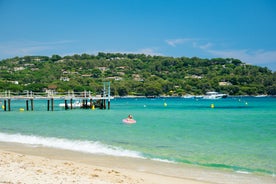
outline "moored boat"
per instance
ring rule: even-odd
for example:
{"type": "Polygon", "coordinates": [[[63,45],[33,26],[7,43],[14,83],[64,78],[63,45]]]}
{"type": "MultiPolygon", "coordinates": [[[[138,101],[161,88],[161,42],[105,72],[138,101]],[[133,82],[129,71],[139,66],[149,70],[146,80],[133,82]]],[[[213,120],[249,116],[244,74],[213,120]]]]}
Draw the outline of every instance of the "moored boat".
{"type": "Polygon", "coordinates": [[[226,94],[222,94],[217,92],[207,92],[206,95],[203,96],[203,99],[218,99],[225,98],[229,95],[226,94]]]}
{"type": "MultiPolygon", "coordinates": [[[[75,108],[77,108],[82,107],[82,103],[78,102],[80,101],[75,101],[77,102],[72,103],[72,107],[75,108]]],[[[61,103],[60,102],[59,107],[61,107],[65,108],[66,104],[65,103],[61,103]]],[[[68,107],[71,107],[71,104],[69,103],[67,103],[68,107]]]]}

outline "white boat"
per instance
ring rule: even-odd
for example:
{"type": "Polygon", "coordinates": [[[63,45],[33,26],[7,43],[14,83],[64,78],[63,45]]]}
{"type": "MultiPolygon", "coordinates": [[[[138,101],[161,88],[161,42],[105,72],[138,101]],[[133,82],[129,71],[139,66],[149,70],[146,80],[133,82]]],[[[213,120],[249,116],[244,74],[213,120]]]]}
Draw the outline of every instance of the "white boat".
{"type": "MultiPolygon", "coordinates": [[[[79,101],[75,101],[77,102],[72,103],[72,108],[75,108],[82,107],[82,103],[79,102],[79,101]]],[[[65,108],[65,103],[61,103],[60,102],[59,107],[61,107],[65,108]]],[[[68,107],[71,108],[71,103],[69,103],[71,102],[67,103],[68,107]]]]}
{"type": "Polygon", "coordinates": [[[260,98],[267,97],[269,95],[258,95],[254,97],[260,98]]]}
{"type": "Polygon", "coordinates": [[[203,97],[203,95],[197,95],[193,98],[198,99],[202,99],[203,97]]]}
{"type": "Polygon", "coordinates": [[[226,98],[227,96],[227,94],[223,94],[216,92],[207,92],[206,95],[203,96],[203,99],[217,99],[226,98]]]}
{"type": "Polygon", "coordinates": [[[196,96],[188,94],[181,97],[187,99],[194,98],[196,98],[194,97],[196,96]]]}

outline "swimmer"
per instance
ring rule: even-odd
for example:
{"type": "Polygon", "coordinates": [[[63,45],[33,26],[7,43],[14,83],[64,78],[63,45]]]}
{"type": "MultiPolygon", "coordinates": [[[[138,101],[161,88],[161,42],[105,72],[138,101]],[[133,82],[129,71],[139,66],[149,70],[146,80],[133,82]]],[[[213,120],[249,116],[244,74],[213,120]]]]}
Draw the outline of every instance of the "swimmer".
{"type": "Polygon", "coordinates": [[[133,119],[133,117],[130,113],[128,116],[128,119],[133,119]]]}

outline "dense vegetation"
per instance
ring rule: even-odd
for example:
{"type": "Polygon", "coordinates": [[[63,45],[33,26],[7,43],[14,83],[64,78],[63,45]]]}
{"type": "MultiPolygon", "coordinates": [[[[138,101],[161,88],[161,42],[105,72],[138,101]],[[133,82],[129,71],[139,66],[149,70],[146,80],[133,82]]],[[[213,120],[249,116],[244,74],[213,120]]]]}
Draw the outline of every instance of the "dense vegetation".
{"type": "Polygon", "coordinates": [[[13,91],[22,91],[27,90],[35,92],[51,88],[59,92],[64,92],[71,90],[78,92],[86,90],[98,94],[102,88],[102,81],[111,81],[111,87],[112,95],[141,95],[145,96],[160,95],[167,95],[204,94],[208,91],[216,91],[233,95],[254,95],[261,94],[276,95],[276,74],[267,68],[248,65],[236,59],[226,58],[203,59],[195,57],[191,58],[183,57],[178,58],[159,56],[147,56],[143,54],[98,53],[98,55],[90,55],[86,54],[69,56],[62,57],[58,55],[52,55],[51,57],[41,56],[33,56],[17,57],[0,61],[0,91],[10,90],[13,91]]]}

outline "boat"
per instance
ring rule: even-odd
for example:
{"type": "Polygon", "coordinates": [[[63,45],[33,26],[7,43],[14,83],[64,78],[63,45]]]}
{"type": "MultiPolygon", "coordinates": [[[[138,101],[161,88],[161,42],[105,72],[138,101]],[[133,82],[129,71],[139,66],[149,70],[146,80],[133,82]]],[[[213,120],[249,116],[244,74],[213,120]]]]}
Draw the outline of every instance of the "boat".
{"type": "Polygon", "coordinates": [[[222,94],[217,92],[207,92],[206,95],[203,96],[203,99],[218,99],[225,98],[229,95],[226,94],[222,94]]]}
{"type": "Polygon", "coordinates": [[[187,99],[195,98],[195,96],[193,95],[188,94],[181,97],[187,99]]]}
{"type": "MultiPolygon", "coordinates": [[[[77,108],[82,107],[83,104],[78,101],[77,101],[73,103],[72,104],[72,108],[77,108]]],[[[61,103],[60,102],[59,107],[61,107],[65,108],[66,104],[65,106],[65,103],[61,103]]],[[[70,109],[71,107],[71,103],[67,103],[67,105],[70,109]]]]}
{"type": "Polygon", "coordinates": [[[203,97],[203,95],[197,95],[193,97],[196,99],[202,99],[203,97]]]}
{"type": "Polygon", "coordinates": [[[254,97],[260,98],[267,97],[269,95],[258,95],[254,97]]]}

